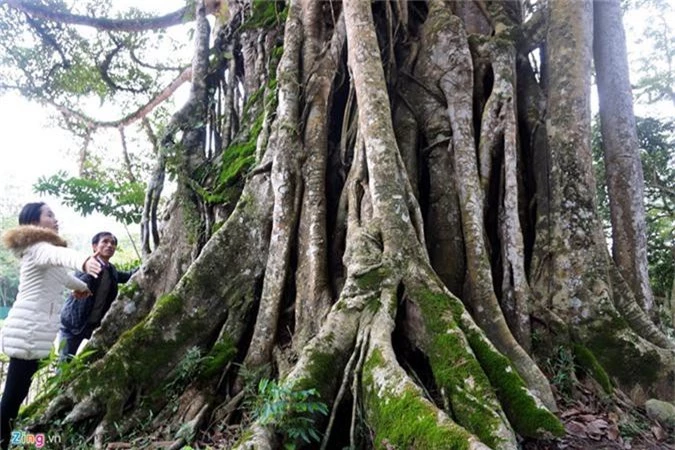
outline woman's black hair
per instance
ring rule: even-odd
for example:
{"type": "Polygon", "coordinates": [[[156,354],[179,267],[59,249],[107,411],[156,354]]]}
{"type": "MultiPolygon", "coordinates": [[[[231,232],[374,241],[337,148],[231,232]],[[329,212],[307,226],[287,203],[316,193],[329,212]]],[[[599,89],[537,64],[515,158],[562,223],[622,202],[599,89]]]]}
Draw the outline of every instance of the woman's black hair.
{"type": "Polygon", "coordinates": [[[35,202],[26,204],[22,209],[19,215],[19,225],[34,225],[40,223],[41,209],[45,204],[44,202],[35,202]]]}

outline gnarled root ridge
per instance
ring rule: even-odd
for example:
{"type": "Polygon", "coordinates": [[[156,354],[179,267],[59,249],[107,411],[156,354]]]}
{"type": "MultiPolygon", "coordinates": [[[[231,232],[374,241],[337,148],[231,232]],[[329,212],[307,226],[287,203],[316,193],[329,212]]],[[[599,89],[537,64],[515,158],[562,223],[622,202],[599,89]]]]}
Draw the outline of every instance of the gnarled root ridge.
{"type": "MultiPolygon", "coordinates": [[[[517,449],[516,435],[536,437],[551,437],[563,434],[562,424],[528,389],[507,358],[498,352],[472,320],[459,300],[450,294],[429,271],[419,269],[426,263],[411,264],[402,277],[387,275],[396,272],[384,258],[365,283],[362,274],[348,278],[340,300],[334,305],[318,335],[309,343],[284,382],[294,390],[317,389],[323,402],[333,406],[343,398],[346,381],[352,380],[351,403],[362,427],[369,428],[373,447],[433,449],[440,448],[517,449]],[[401,332],[416,351],[424,354],[425,366],[405,360],[407,355],[394,351],[393,335],[401,332]],[[335,376],[344,371],[344,377],[335,376]]],[[[272,438],[277,439],[282,435],[253,428],[236,448],[274,448],[272,438]]],[[[326,440],[337,433],[328,426],[326,440]]],[[[352,430],[349,443],[359,439],[352,430]]]]}

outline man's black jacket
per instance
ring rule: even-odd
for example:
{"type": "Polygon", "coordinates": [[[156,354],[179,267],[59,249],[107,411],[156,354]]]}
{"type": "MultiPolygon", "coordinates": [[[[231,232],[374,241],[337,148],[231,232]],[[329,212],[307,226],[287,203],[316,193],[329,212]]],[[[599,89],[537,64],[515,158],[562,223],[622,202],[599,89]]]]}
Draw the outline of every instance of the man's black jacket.
{"type": "MultiPolygon", "coordinates": [[[[90,291],[94,294],[84,299],[76,299],[72,294],[69,294],[61,311],[61,328],[74,335],[78,335],[82,333],[87,325],[89,317],[92,312],[95,302],[95,295],[99,286],[102,277],[95,278],[87,273],[76,272],[75,276],[86,283],[90,291]]],[[[118,294],[118,289],[117,285],[120,283],[126,283],[137,269],[129,272],[118,271],[113,264],[109,264],[104,270],[108,270],[111,282],[111,286],[104,304],[102,317],[103,317],[118,294]]],[[[101,323],[92,324],[95,328],[101,323]]]]}

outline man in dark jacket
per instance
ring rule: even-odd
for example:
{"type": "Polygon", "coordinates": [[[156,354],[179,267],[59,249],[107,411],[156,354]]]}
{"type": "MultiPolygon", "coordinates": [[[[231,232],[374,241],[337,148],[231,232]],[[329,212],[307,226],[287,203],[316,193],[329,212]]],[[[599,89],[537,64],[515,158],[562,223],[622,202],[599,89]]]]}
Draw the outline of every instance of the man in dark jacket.
{"type": "Polygon", "coordinates": [[[82,341],[91,337],[93,330],[99,326],[104,316],[117,296],[119,283],[126,283],[135,271],[129,272],[118,271],[109,261],[116,251],[117,239],[112,233],[104,231],[96,234],[92,239],[92,248],[95,256],[101,264],[102,270],[97,278],[85,273],[77,272],[76,276],[87,284],[92,295],[83,299],[76,299],[71,292],[67,299],[61,312],[60,345],[60,360],[66,360],[75,355],[82,341]]]}

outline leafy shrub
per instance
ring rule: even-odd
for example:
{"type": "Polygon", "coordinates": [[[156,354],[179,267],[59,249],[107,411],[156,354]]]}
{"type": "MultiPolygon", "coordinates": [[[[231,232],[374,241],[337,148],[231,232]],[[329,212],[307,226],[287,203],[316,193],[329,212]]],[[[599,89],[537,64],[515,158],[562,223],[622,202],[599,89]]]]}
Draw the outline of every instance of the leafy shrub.
{"type": "MultiPolygon", "coordinates": [[[[272,425],[288,441],[294,442],[300,440],[308,444],[314,441],[320,441],[320,437],[314,426],[318,414],[327,415],[328,409],[325,403],[318,401],[318,392],[314,389],[294,391],[291,387],[283,384],[278,384],[275,380],[263,379],[258,383],[258,394],[249,402],[252,412],[252,418],[263,425],[272,425]]],[[[286,449],[294,449],[296,445],[288,442],[284,445],[286,449]]]]}

